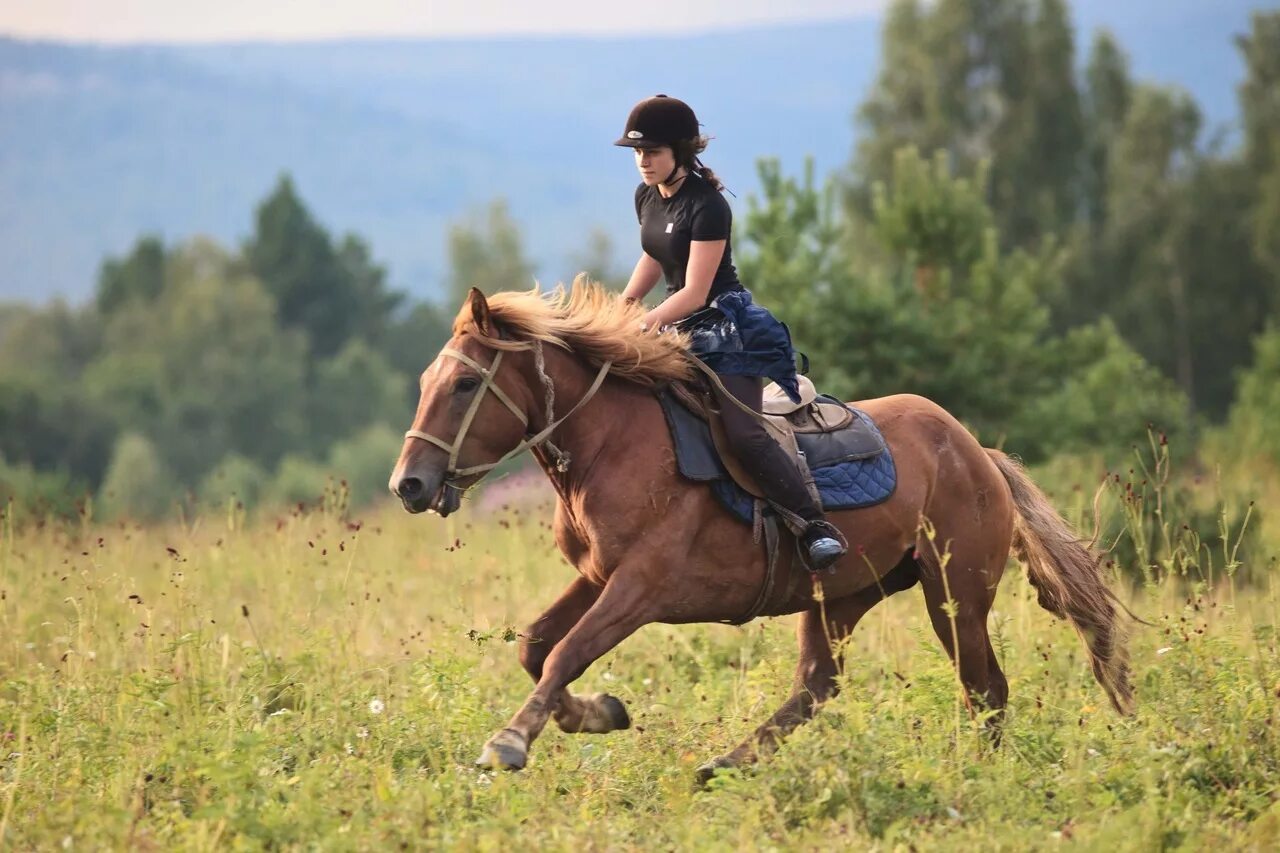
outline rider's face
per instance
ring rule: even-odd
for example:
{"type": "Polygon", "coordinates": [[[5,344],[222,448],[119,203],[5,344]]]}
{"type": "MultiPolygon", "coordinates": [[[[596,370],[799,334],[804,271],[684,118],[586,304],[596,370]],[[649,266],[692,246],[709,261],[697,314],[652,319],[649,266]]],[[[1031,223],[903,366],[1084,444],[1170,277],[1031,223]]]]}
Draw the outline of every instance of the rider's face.
{"type": "Polygon", "coordinates": [[[671,174],[675,167],[674,153],[671,147],[666,146],[651,148],[638,148],[634,150],[637,168],[644,183],[651,186],[659,184],[671,174]]]}

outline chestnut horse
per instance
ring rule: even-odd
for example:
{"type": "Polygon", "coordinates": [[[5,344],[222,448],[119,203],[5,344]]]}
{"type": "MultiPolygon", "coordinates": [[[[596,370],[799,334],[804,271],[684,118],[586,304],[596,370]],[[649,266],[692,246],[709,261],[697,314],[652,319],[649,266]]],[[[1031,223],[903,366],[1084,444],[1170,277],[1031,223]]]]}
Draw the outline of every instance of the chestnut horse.
{"type": "Polygon", "coordinates": [[[558,494],[553,527],[558,547],[579,574],[525,633],[519,660],[537,685],[514,717],[485,744],[478,763],[519,770],[550,717],[566,732],[608,732],[630,726],[624,704],[608,694],[576,695],[567,689],[593,662],[647,623],[696,623],[798,613],[799,662],[791,695],[774,715],[735,749],[699,768],[703,781],[718,768],[741,765],[765,755],[836,692],[841,666],[833,649],[879,600],[920,583],[931,624],[957,668],[971,713],[980,705],[998,721],[1009,691],[988,636],[987,616],[1012,549],[1026,565],[1042,607],[1072,622],[1083,638],[1094,674],[1118,712],[1128,713],[1133,702],[1117,602],[1100,575],[1098,556],[1075,534],[1014,460],[997,450],[985,449],[951,414],[927,399],[905,394],[857,402],[876,422],[894,455],[899,479],[894,495],[876,506],[830,513],[852,547],[829,574],[820,575],[821,604],[813,580],[795,559],[766,585],[767,561],[751,530],[723,509],[706,486],[684,480],[676,469],[672,441],[653,387],[693,376],[684,338],[639,330],[643,310],[580,278],[569,291],[500,293],[488,299],[474,289],[454,322],[452,339],[420,377],[421,400],[389,484],[409,512],[457,510],[460,494],[500,461],[531,448],[558,494]]]}

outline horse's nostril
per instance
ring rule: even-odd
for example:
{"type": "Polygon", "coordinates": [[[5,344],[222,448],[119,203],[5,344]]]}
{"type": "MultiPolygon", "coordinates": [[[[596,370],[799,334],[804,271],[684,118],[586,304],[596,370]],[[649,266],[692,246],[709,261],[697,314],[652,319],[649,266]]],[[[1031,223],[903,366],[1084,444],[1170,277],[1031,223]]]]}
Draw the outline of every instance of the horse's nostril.
{"type": "Polygon", "coordinates": [[[402,480],[399,485],[398,492],[399,496],[407,500],[414,500],[418,498],[423,494],[424,488],[423,482],[418,477],[407,477],[402,480]]]}

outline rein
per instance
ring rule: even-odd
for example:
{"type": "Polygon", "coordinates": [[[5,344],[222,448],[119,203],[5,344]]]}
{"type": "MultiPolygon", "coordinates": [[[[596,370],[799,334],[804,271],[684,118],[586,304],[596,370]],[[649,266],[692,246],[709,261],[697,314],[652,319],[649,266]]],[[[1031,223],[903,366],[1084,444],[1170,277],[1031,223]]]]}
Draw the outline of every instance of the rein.
{"type": "MultiPolygon", "coordinates": [[[[491,391],[525,427],[528,436],[528,417],[496,383],[496,375],[505,351],[498,349],[491,365],[487,368],[462,352],[449,347],[442,349],[440,355],[453,358],[474,369],[483,377],[482,382],[464,416],[457,435],[452,444],[422,431],[411,429],[405,433],[405,438],[416,438],[435,445],[449,454],[446,481],[476,473],[485,473],[526,451],[547,441],[552,432],[580,409],[598,392],[612,365],[612,361],[604,362],[591,385],[581,399],[562,417],[555,419],[553,410],[554,396],[550,378],[545,374],[541,340],[532,344],[539,375],[547,387],[547,426],[536,434],[529,437],[494,462],[457,469],[457,464],[463,441],[487,392],[491,391]]],[[[553,454],[557,459],[557,467],[562,473],[568,469],[569,459],[567,454],[557,450],[553,454]]]]}

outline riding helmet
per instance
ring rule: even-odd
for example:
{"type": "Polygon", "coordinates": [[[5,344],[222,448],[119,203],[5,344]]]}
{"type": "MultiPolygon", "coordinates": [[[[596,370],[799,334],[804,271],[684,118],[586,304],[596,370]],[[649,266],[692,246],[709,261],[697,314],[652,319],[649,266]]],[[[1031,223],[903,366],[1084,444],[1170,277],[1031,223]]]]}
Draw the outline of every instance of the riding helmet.
{"type": "Polygon", "coordinates": [[[684,101],[659,93],[636,104],[629,115],[623,134],[614,144],[618,146],[637,148],[649,148],[673,145],[678,142],[694,139],[699,136],[699,123],[693,110],[684,101]]]}

